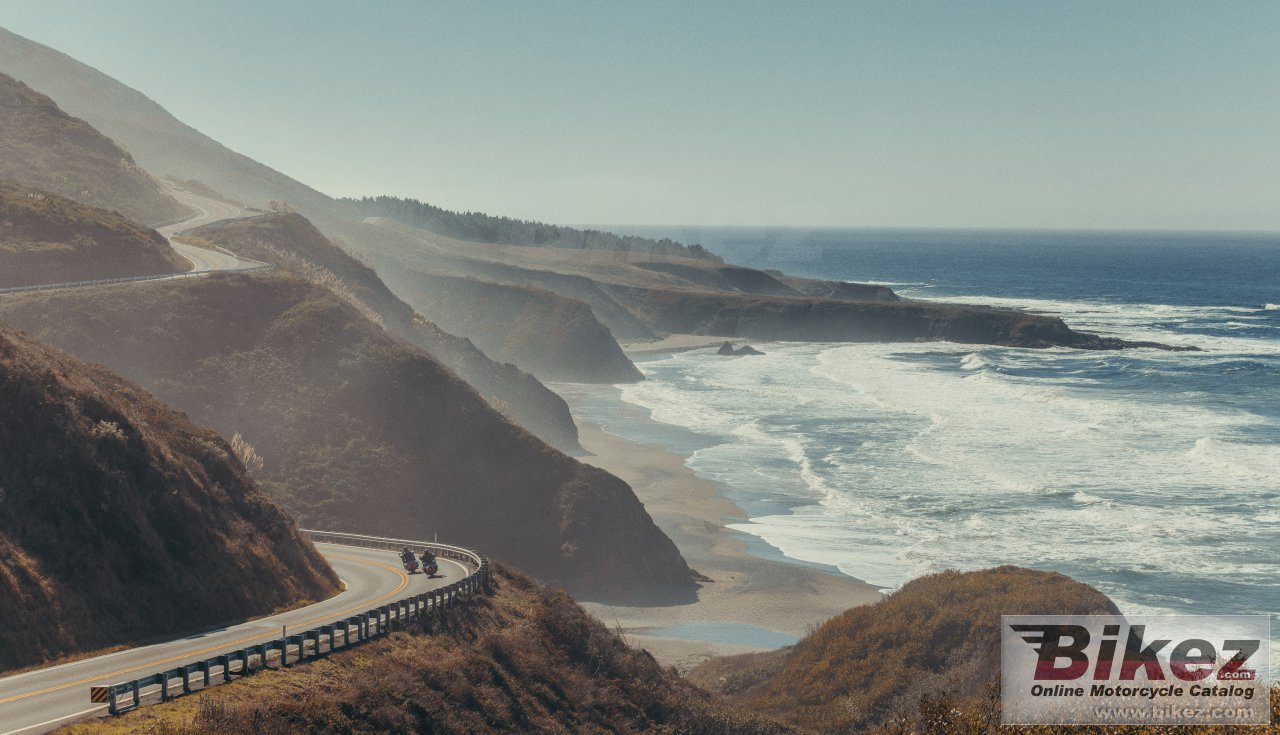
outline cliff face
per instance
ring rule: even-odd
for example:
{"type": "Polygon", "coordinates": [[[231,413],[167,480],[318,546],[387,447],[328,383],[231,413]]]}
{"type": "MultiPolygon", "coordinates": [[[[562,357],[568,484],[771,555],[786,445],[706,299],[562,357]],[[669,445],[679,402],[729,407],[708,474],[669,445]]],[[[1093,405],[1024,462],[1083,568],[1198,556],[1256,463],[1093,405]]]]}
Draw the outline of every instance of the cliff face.
{"type": "MultiPolygon", "coordinates": [[[[456,241],[385,220],[363,225],[358,235],[370,259],[382,273],[390,287],[430,318],[428,305],[417,302],[421,292],[419,277],[441,276],[470,279],[522,290],[530,299],[530,289],[587,304],[595,321],[602,325],[617,339],[650,339],[656,336],[645,324],[608,294],[597,280],[577,272],[563,272],[544,267],[535,260],[532,264],[505,262],[504,256],[511,253],[537,256],[548,248],[491,246],[456,241]],[[471,249],[479,252],[498,251],[495,257],[473,257],[471,249]]],[[[609,261],[617,257],[614,253],[573,250],[571,260],[584,262],[609,261]]]]}
{"type": "Polygon", "coordinates": [[[412,308],[389,290],[378,274],[325,237],[302,215],[280,213],[245,219],[229,220],[208,225],[189,233],[192,237],[295,272],[306,267],[292,255],[330,272],[360,301],[374,311],[391,333],[425,350],[471,385],[490,403],[516,422],[556,448],[566,451],[578,450],[577,430],[564,400],[540,383],[536,378],[507,362],[495,362],[488,355],[504,360],[508,358],[490,351],[487,356],[468,339],[455,336],[416,314],[412,308]]]}
{"type": "Polygon", "coordinates": [[[879,603],[852,609],[828,621],[793,647],[770,654],[730,657],[711,661],[691,673],[691,678],[733,702],[805,727],[828,732],[859,732],[899,714],[912,714],[923,696],[944,691],[960,698],[981,695],[999,676],[999,615],[1069,614],[1119,614],[1113,603],[1097,590],[1059,574],[1007,566],[970,573],[950,571],[915,579],[879,603]]]}
{"type": "Polygon", "coordinates": [[[781,281],[802,295],[852,301],[900,301],[900,297],[889,287],[881,285],[782,276],[781,281]]]}
{"type": "Polygon", "coordinates": [[[606,289],[657,331],[785,341],[880,342],[944,340],[961,343],[990,344],[1038,348],[1061,346],[1089,349],[1118,349],[1128,347],[1152,347],[1172,349],[1155,343],[1132,342],[1073,331],[1059,318],[992,308],[917,301],[851,301],[816,298],[759,297],[736,294],[663,290],[613,286],[606,289]]]}
{"type": "Polygon", "coordinates": [[[447,331],[470,335],[482,350],[500,360],[511,362],[543,380],[588,383],[615,383],[641,381],[642,375],[625,355],[607,328],[597,321],[587,304],[540,289],[491,283],[473,279],[417,274],[406,294],[447,331]]]}
{"type": "Polygon", "coordinates": [[[4,73],[0,73],[0,180],[55,192],[89,205],[117,210],[129,218],[144,222],[158,223],[184,216],[188,210],[162,190],[158,183],[136,165],[131,156],[84,121],[68,115],[50,99],[4,73]]]}
{"type": "Polygon", "coordinates": [[[740,292],[764,295],[801,295],[800,292],[771,275],[759,270],[737,266],[714,265],[670,260],[639,262],[635,264],[638,268],[672,274],[691,284],[715,290],[740,292]]]}
{"type": "Polygon", "coordinates": [[[0,537],[0,669],[35,664],[60,655],[247,618],[305,599],[320,600],[337,591],[337,578],[283,512],[264,498],[224,440],[107,371],[53,350],[0,326],[0,537]]]}
{"type": "Polygon", "coordinates": [[[58,195],[0,182],[0,288],[125,276],[179,273],[189,269],[190,264],[175,253],[164,238],[154,231],[140,226],[113,212],[82,205],[58,195]]]}
{"type": "Polygon", "coordinates": [[[567,457],[506,420],[455,375],[432,358],[391,337],[329,291],[290,276],[221,275],[174,283],[161,282],[76,291],[24,294],[0,299],[0,318],[46,341],[121,371],[202,422],[228,433],[241,432],[265,459],[262,487],[315,527],[406,537],[433,537],[468,544],[589,597],[620,599],[628,595],[688,595],[693,589],[690,572],[673,544],[654,524],[625,482],[567,457]]]}

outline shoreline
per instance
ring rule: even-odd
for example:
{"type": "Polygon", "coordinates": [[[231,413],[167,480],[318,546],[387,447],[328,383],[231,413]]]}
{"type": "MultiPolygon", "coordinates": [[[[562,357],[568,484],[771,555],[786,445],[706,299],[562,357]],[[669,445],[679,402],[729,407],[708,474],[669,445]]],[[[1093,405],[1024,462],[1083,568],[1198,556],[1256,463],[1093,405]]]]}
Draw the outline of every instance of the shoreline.
{"type": "Polygon", "coordinates": [[[680,352],[709,347],[718,347],[726,341],[734,343],[746,343],[746,338],[741,337],[680,334],[673,334],[659,340],[643,340],[619,341],[619,345],[628,356],[633,356],[651,354],[680,352]]]}
{"type": "MultiPolygon", "coordinates": [[[[798,639],[826,620],[852,607],[883,599],[878,588],[849,576],[801,562],[754,554],[744,533],[728,528],[728,524],[748,519],[749,515],[725,496],[719,484],[698,477],[685,463],[687,458],[656,444],[638,442],[612,434],[581,416],[580,403],[608,386],[551,386],[565,398],[579,427],[581,444],[588,454],[577,459],[607,470],[628,483],[658,526],[671,538],[691,568],[712,581],[702,583],[694,603],[668,606],[612,606],[589,601],[580,604],[609,626],[619,628],[632,645],[649,651],[659,662],[685,672],[713,656],[772,650],[798,639]]],[[[644,351],[694,350],[687,340],[672,347],[644,351]]],[[[701,337],[699,347],[719,345],[724,340],[701,337]]]]}

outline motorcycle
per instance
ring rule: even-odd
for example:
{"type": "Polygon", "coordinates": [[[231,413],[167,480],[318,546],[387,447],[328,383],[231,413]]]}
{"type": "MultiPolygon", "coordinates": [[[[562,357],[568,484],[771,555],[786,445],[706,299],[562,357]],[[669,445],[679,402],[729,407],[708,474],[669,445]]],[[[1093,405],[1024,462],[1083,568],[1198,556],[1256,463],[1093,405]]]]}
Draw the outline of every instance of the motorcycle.
{"type": "Polygon", "coordinates": [[[402,557],[402,561],[405,571],[412,575],[417,572],[419,568],[419,563],[417,559],[410,556],[406,557],[402,557]]]}
{"type": "Polygon", "coordinates": [[[423,566],[423,570],[426,575],[430,577],[435,575],[439,570],[438,563],[433,559],[428,561],[424,559],[423,566]]]}

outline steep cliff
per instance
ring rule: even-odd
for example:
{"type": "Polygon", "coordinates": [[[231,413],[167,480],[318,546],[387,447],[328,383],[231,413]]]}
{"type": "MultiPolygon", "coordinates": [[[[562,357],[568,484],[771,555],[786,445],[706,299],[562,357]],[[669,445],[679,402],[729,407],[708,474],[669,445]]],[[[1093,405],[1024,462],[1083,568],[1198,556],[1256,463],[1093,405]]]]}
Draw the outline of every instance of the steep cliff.
{"type": "Polygon", "coordinates": [[[672,542],[653,523],[628,486],[616,477],[567,457],[506,420],[441,363],[389,335],[328,290],[290,275],[218,275],[189,281],[144,283],[100,289],[22,294],[0,299],[0,319],[27,330],[43,340],[118,370],[202,422],[228,433],[241,432],[265,459],[262,486],[311,526],[388,535],[458,540],[587,596],[613,597],[692,594],[691,574],[672,542]]]}
{"type": "Polygon", "coordinates": [[[308,264],[333,274],[340,285],[375,312],[385,327],[393,334],[425,350],[468,382],[493,406],[549,444],[564,451],[578,451],[577,431],[564,400],[514,364],[507,357],[493,352],[483,353],[468,339],[456,336],[422,317],[388,289],[378,274],[320,233],[304,216],[290,213],[278,213],[251,218],[221,221],[190,232],[189,237],[295,272],[315,271],[308,264]]]}
{"type": "Polygon", "coordinates": [[[337,591],[337,579],[290,519],[260,493],[226,442],[110,372],[53,350],[9,329],[0,328],[0,556],[0,669],[39,663],[53,657],[251,617],[305,599],[320,600],[337,591]]]}
{"type": "Polygon", "coordinates": [[[609,330],[597,320],[586,303],[537,288],[494,283],[472,279],[418,273],[403,292],[445,330],[470,336],[482,350],[500,360],[511,362],[543,380],[590,383],[615,383],[641,381],[642,375],[622,351],[609,330]]]}
{"type": "Polygon", "coordinates": [[[753,296],[740,294],[649,289],[610,285],[605,289],[654,329],[667,332],[750,338],[764,340],[850,342],[877,341],[883,342],[944,340],[961,343],[990,344],[1039,348],[1061,346],[1088,349],[1118,349],[1132,347],[1174,348],[1150,342],[1134,342],[1073,331],[1060,318],[1002,309],[921,301],[850,301],[826,298],[753,296]]]}

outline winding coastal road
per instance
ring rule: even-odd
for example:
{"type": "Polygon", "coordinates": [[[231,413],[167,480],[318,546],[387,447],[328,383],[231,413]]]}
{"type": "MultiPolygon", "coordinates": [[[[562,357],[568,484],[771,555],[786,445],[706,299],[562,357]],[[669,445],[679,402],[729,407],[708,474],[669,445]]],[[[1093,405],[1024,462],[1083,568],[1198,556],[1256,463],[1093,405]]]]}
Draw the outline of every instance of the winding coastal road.
{"type": "Polygon", "coordinates": [[[231,204],[170,187],[168,192],[181,203],[197,211],[195,215],[180,222],[157,228],[157,232],[166,237],[175,251],[192,263],[193,269],[187,274],[192,274],[219,271],[252,269],[263,265],[255,261],[240,258],[227,252],[210,250],[180,243],[173,240],[179,233],[221,220],[239,218],[244,214],[241,209],[231,204]]]}
{"type": "MultiPolygon", "coordinates": [[[[90,705],[88,695],[90,685],[107,685],[281,637],[282,627],[299,630],[339,620],[396,600],[449,585],[466,577],[471,572],[464,564],[440,557],[438,574],[431,576],[404,573],[396,552],[342,545],[316,543],[319,550],[344,583],[344,590],[334,597],[306,607],[236,625],[189,635],[163,643],[138,647],[0,678],[0,735],[38,735],[67,723],[107,712],[107,705],[90,705]]],[[[196,211],[190,218],[157,229],[180,255],[192,263],[192,271],[177,275],[149,277],[145,280],[165,280],[220,271],[255,270],[267,265],[229,253],[190,246],[172,239],[181,233],[212,222],[244,216],[243,210],[233,205],[170,187],[171,195],[196,211]]],[[[51,284],[22,289],[64,288],[78,284],[51,284]]]]}
{"type": "Polygon", "coordinates": [[[11,676],[0,678],[0,735],[33,735],[48,732],[63,724],[106,712],[106,705],[89,705],[89,686],[111,684],[272,639],[280,639],[282,626],[300,630],[344,618],[410,595],[440,588],[464,578],[471,570],[459,562],[440,557],[438,573],[430,578],[420,573],[411,575],[404,573],[396,552],[319,543],[315,545],[345,584],[345,591],[329,599],[306,607],[241,624],[186,636],[167,642],[122,651],[11,676]]]}
{"type": "Polygon", "coordinates": [[[200,276],[218,271],[248,271],[271,268],[269,264],[238,256],[226,250],[212,250],[185,244],[174,239],[189,230],[217,221],[245,216],[244,212],[237,206],[218,200],[194,194],[168,185],[169,193],[180,202],[194,210],[193,214],[181,221],[155,228],[157,232],[166,238],[172,248],[193,266],[190,270],[174,274],[153,275],[43,284],[0,288],[0,294],[83,287],[98,287],[120,283],[181,279],[200,276]]]}

